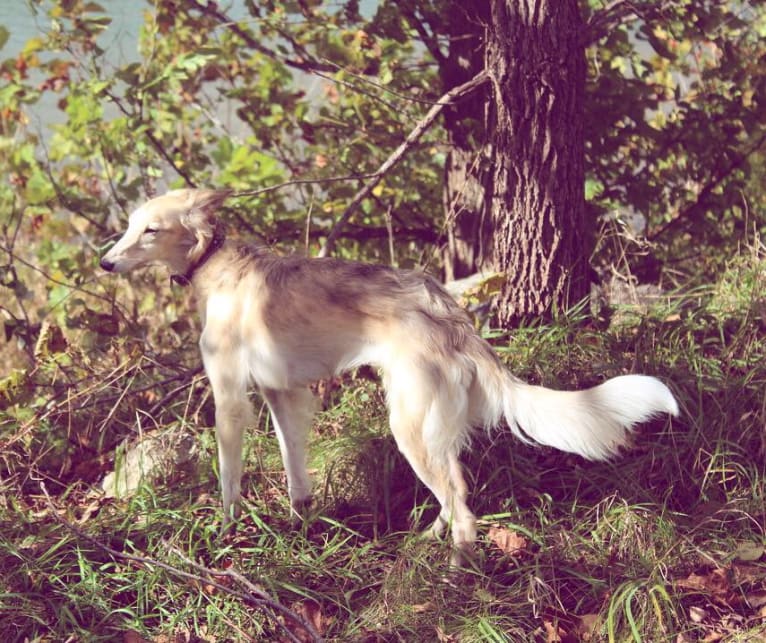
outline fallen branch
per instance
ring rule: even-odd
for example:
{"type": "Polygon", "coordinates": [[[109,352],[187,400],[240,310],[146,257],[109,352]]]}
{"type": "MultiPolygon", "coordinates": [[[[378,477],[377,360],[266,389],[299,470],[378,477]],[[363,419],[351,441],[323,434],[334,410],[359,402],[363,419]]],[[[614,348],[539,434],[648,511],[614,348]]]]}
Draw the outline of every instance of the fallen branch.
{"type": "MultiPolygon", "coordinates": [[[[169,549],[185,562],[203,573],[204,575],[188,572],[153,558],[121,552],[101,542],[77,526],[64,519],[59,513],[43,481],[39,481],[39,486],[53,517],[77,538],[87,542],[117,559],[133,562],[146,567],[156,567],[178,577],[208,586],[275,615],[280,615],[290,620],[307,632],[313,642],[321,643],[322,638],[308,622],[296,613],[270,597],[261,589],[234,570],[219,571],[210,569],[191,561],[175,549],[169,549]],[[236,589],[218,581],[217,577],[231,579],[243,586],[247,591],[236,589]]],[[[302,643],[285,624],[275,618],[274,620],[281,629],[287,639],[295,643],[302,643]]]]}
{"type": "Polygon", "coordinates": [[[465,83],[450,90],[437,100],[425,116],[413,129],[405,139],[380,167],[377,171],[370,175],[370,180],[362,189],[358,191],[330,231],[322,248],[319,253],[320,258],[326,256],[333,252],[336,241],[341,231],[364,199],[368,197],[386,173],[394,167],[432,124],[446,106],[452,105],[488,81],[489,77],[486,71],[482,70],[473,78],[465,83]]]}

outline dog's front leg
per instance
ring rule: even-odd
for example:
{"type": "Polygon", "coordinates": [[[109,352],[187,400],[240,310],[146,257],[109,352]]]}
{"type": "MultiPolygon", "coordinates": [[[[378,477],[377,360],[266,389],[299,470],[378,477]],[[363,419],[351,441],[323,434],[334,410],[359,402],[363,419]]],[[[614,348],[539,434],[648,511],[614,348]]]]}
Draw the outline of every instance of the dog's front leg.
{"type": "Polygon", "coordinates": [[[236,399],[226,395],[220,401],[216,400],[216,436],[218,448],[219,471],[222,494],[223,514],[222,531],[226,528],[232,519],[238,517],[240,511],[241,491],[241,483],[243,464],[243,437],[246,427],[252,426],[254,422],[250,403],[246,396],[242,399],[236,399]]]}
{"type": "Polygon", "coordinates": [[[286,473],[290,502],[293,513],[300,517],[304,517],[305,511],[311,500],[311,485],[306,466],[306,444],[315,406],[314,397],[308,389],[277,390],[264,388],[262,392],[270,410],[286,473]]]}
{"type": "Polygon", "coordinates": [[[247,379],[230,366],[237,361],[227,354],[203,351],[203,359],[206,371],[211,384],[215,404],[216,432],[223,511],[222,532],[226,529],[232,519],[238,517],[241,495],[241,482],[243,463],[243,438],[245,429],[255,424],[252,405],[247,395],[247,379]]]}

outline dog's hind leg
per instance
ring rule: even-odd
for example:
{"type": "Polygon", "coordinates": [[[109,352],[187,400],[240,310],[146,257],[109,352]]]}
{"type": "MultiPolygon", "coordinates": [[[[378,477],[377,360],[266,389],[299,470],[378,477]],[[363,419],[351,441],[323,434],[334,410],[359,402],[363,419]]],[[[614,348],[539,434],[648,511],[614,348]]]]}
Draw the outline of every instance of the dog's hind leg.
{"type": "MultiPolygon", "coordinates": [[[[451,454],[448,458],[448,465],[450,484],[456,497],[466,504],[468,489],[463,476],[462,469],[457,455],[451,454]]],[[[431,538],[440,538],[451,522],[452,518],[451,512],[442,508],[439,515],[428,529],[424,530],[424,536],[431,538]]],[[[471,543],[475,538],[475,525],[472,530],[465,532],[465,524],[464,527],[464,533],[459,534],[459,542],[471,543]]]]}
{"type": "Polygon", "coordinates": [[[311,500],[311,485],[306,466],[306,444],[315,406],[313,395],[307,388],[285,390],[263,389],[262,393],[269,407],[279,444],[287,479],[291,509],[297,516],[302,517],[311,500]]]}
{"type": "Polygon", "coordinates": [[[452,557],[453,564],[461,565],[466,555],[470,556],[476,536],[476,519],[467,504],[467,489],[458,459],[461,433],[464,429],[466,406],[460,397],[465,395],[463,389],[459,387],[455,390],[442,390],[429,384],[408,386],[406,382],[394,382],[392,377],[387,382],[391,429],[400,450],[404,455],[421,481],[431,490],[441,506],[440,515],[426,533],[439,536],[449,524],[455,550],[452,557]]]}

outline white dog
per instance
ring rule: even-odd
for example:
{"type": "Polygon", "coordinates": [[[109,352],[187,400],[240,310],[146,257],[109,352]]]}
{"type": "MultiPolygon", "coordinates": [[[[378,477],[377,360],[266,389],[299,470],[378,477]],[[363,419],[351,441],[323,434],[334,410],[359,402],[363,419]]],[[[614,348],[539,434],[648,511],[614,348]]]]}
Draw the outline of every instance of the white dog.
{"type": "Polygon", "coordinates": [[[654,377],[635,375],[618,376],[586,391],[566,392],[525,384],[511,375],[475,330],[470,319],[438,282],[424,273],[340,260],[277,256],[262,248],[226,241],[214,214],[228,192],[179,189],[149,201],[131,214],[127,231],[100,263],[105,270],[121,273],[150,264],[165,264],[177,282],[192,285],[203,324],[199,347],[214,396],[225,526],[236,513],[240,496],[243,432],[254,420],[247,388],[256,383],[270,408],[285,467],[291,506],[299,513],[310,500],[310,482],[305,463],[305,448],[314,405],[307,384],[366,363],[381,369],[393,436],[417,475],[438,499],[442,511],[429,531],[436,536],[450,525],[457,561],[476,538],[476,519],[466,504],[467,492],[458,455],[468,445],[472,427],[493,427],[504,422],[518,437],[598,460],[617,453],[632,426],[660,413],[678,414],[677,403],[668,388],[654,377]]]}

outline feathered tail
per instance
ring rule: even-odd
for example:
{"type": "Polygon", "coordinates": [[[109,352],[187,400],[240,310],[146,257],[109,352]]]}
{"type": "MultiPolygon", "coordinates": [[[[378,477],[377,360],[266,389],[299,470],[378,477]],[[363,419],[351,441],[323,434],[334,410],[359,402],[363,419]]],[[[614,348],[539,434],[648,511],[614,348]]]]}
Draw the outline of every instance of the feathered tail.
{"type": "Polygon", "coordinates": [[[482,408],[481,421],[486,425],[496,425],[503,419],[515,434],[524,441],[531,441],[580,455],[591,460],[603,460],[613,455],[627,443],[630,430],[637,424],[663,413],[678,415],[678,404],[668,387],[654,377],[642,375],[628,375],[612,378],[595,387],[578,391],[560,391],[524,383],[514,377],[494,358],[491,365],[481,357],[478,361],[477,380],[483,399],[478,401],[482,408]]]}

